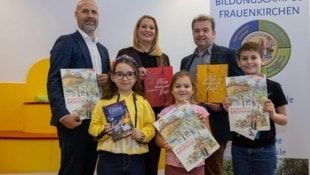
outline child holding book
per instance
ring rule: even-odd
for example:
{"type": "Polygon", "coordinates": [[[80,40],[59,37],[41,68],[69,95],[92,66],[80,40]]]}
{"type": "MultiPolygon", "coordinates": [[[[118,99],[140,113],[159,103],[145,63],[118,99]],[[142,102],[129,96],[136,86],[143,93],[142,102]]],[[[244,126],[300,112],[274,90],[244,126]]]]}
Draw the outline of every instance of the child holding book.
{"type": "MultiPolygon", "coordinates": [[[[165,108],[158,114],[158,118],[160,118],[169,112],[173,109],[178,105],[185,102],[189,102],[194,110],[199,116],[202,122],[205,123],[206,127],[210,130],[209,121],[208,117],[209,115],[205,108],[204,108],[195,104],[196,103],[192,100],[196,89],[195,82],[193,76],[189,72],[185,71],[181,71],[174,74],[169,87],[169,91],[172,96],[172,105],[165,108]]],[[[155,140],[157,145],[162,148],[166,149],[166,156],[165,175],[204,175],[204,160],[196,167],[189,172],[187,172],[185,168],[181,165],[176,156],[172,151],[171,147],[157,131],[155,140]]]]}
{"type": "Polygon", "coordinates": [[[89,133],[97,139],[98,141],[97,151],[99,152],[99,156],[97,170],[98,175],[108,175],[112,174],[116,175],[144,175],[145,171],[144,160],[144,153],[148,152],[148,147],[147,143],[155,136],[155,129],[153,125],[154,119],[155,118],[154,113],[150,105],[143,96],[143,89],[141,84],[136,62],[130,57],[126,55],[122,55],[115,60],[109,73],[109,79],[103,90],[103,97],[97,104],[93,112],[89,129],[89,133]],[[130,136],[122,138],[122,139],[115,141],[110,137],[113,132],[112,125],[108,123],[103,111],[103,107],[123,100],[125,101],[130,117],[134,127],[130,136]]]}
{"type": "MultiPolygon", "coordinates": [[[[269,113],[270,121],[270,131],[258,131],[254,140],[249,139],[237,133],[234,133],[232,143],[232,150],[231,150],[233,166],[234,175],[247,175],[251,174],[268,175],[272,175],[275,173],[277,162],[275,143],[276,135],[275,123],[281,125],[286,125],[288,121],[287,111],[286,109],[287,101],[280,84],[274,81],[267,79],[267,84],[268,98],[264,103],[263,110],[269,113]]],[[[245,42],[239,49],[237,63],[245,75],[259,75],[263,60],[260,54],[259,45],[255,42],[245,42]]],[[[227,96],[223,104],[223,108],[227,111],[231,105],[231,101],[227,96]]]]}

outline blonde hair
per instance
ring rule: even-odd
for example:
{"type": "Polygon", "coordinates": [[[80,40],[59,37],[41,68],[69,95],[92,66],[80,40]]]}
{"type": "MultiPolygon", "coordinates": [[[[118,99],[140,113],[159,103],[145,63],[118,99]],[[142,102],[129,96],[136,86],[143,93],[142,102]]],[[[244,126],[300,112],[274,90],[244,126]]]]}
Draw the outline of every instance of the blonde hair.
{"type": "Polygon", "coordinates": [[[155,26],[155,37],[152,43],[152,45],[150,51],[150,55],[153,56],[161,56],[163,53],[159,46],[158,39],[158,35],[159,31],[158,30],[158,26],[155,18],[149,15],[145,15],[141,17],[140,17],[135,26],[134,33],[133,48],[141,52],[144,52],[139,43],[138,32],[138,30],[140,26],[143,19],[148,18],[146,19],[150,19],[154,22],[155,26]]]}

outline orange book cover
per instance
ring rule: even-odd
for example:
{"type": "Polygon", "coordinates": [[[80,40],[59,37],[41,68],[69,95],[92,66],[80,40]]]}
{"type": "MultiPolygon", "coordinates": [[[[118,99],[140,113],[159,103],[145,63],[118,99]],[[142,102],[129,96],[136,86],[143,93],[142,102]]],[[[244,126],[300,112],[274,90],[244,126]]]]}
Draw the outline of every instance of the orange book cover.
{"type": "Polygon", "coordinates": [[[227,77],[228,73],[228,65],[226,64],[213,64],[211,65],[198,65],[197,68],[197,86],[196,101],[199,102],[221,103],[223,102],[226,95],[226,87],[225,78],[227,77]]]}
{"type": "Polygon", "coordinates": [[[173,74],[173,69],[170,65],[165,67],[161,67],[147,68],[148,74],[147,72],[147,76],[144,77],[144,86],[146,98],[151,105],[153,107],[164,106],[168,106],[170,103],[169,87],[173,74]]]}

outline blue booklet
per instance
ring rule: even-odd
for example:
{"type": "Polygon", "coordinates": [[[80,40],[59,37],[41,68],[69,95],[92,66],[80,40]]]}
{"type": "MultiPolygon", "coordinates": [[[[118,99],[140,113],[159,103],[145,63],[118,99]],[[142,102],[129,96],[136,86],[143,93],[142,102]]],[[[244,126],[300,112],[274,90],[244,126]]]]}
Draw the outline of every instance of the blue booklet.
{"type": "Polygon", "coordinates": [[[103,107],[103,111],[106,117],[108,123],[110,123],[113,129],[113,133],[111,135],[112,139],[115,141],[119,140],[128,136],[131,135],[132,131],[132,130],[134,127],[129,113],[127,107],[125,103],[125,101],[121,101],[103,107]]]}

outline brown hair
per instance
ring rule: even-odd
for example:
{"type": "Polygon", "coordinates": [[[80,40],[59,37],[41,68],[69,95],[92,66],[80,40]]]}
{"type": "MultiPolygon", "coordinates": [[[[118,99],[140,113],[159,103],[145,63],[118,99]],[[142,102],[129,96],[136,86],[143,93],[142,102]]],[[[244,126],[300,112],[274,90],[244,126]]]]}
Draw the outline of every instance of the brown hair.
{"type": "Polygon", "coordinates": [[[180,71],[174,74],[171,81],[169,88],[169,92],[171,96],[171,102],[173,105],[176,101],[174,97],[171,92],[172,92],[173,88],[174,84],[175,86],[176,81],[180,79],[180,78],[187,77],[188,77],[191,83],[194,93],[191,98],[189,102],[192,103],[196,103],[194,99],[193,99],[195,96],[196,91],[196,87],[195,80],[193,76],[190,72],[186,71],[182,71],[184,70],[180,71]]]}
{"type": "Polygon", "coordinates": [[[238,50],[238,59],[240,59],[241,52],[246,51],[254,51],[258,53],[259,53],[259,44],[255,42],[246,42],[242,44],[238,50]]]}
{"type": "Polygon", "coordinates": [[[150,19],[154,22],[155,26],[155,37],[152,43],[152,45],[150,51],[150,55],[153,56],[161,56],[163,53],[159,46],[158,35],[159,35],[158,26],[155,18],[149,15],[145,15],[141,17],[140,17],[135,26],[134,32],[134,36],[133,47],[137,50],[141,52],[143,52],[143,51],[139,43],[138,32],[138,30],[140,26],[143,19],[148,18],[146,19],[150,19]]]}
{"type": "Polygon", "coordinates": [[[117,57],[113,63],[110,72],[108,73],[108,77],[109,77],[106,83],[103,87],[103,94],[102,99],[110,99],[114,96],[118,94],[118,89],[114,82],[111,79],[112,75],[113,76],[116,66],[121,63],[124,63],[128,65],[132,68],[135,73],[136,79],[137,80],[132,89],[133,92],[140,95],[144,97],[144,93],[143,88],[140,77],[137,65],[137,63],[135,63],[134,59],[127,55],[122,55],[118,57],[117,57]]]}
{"type": "Polygon", "coordinates": [[[192,29],[193,31],[194,24],[197,22],[206,21],[210,21],[211,25],[212,31],[215,31],[215,21],[213,17],[208,15],[201,15],[203,14],[196,16],[192,21],[192,29]]]}

